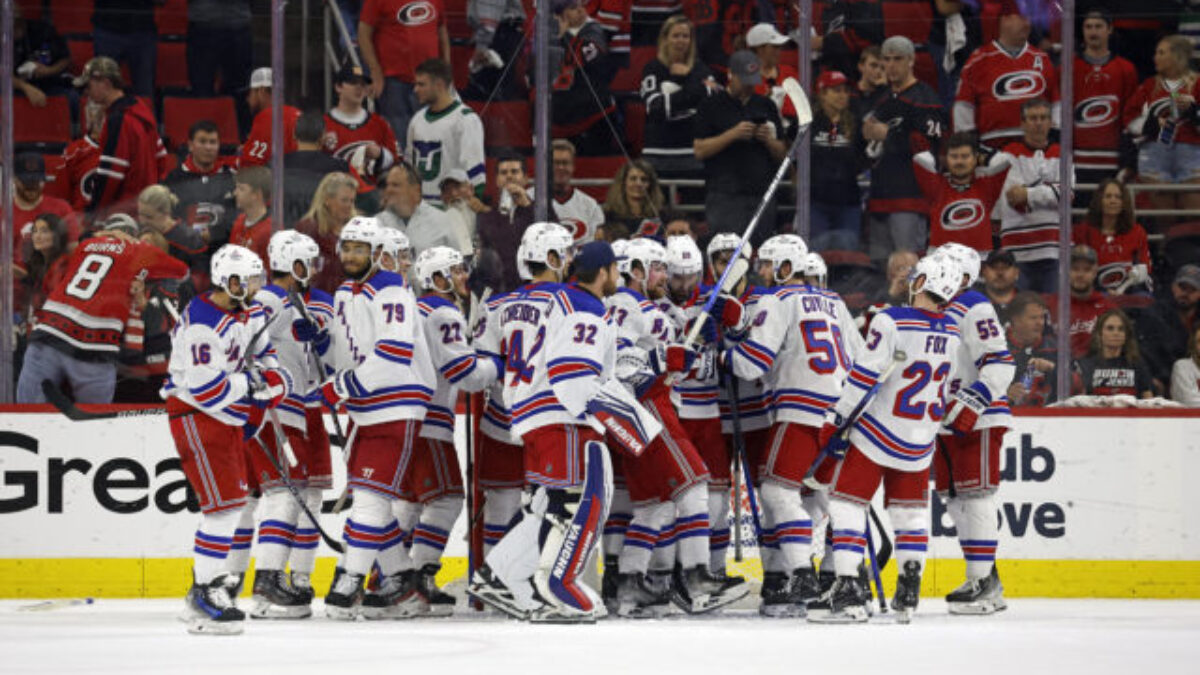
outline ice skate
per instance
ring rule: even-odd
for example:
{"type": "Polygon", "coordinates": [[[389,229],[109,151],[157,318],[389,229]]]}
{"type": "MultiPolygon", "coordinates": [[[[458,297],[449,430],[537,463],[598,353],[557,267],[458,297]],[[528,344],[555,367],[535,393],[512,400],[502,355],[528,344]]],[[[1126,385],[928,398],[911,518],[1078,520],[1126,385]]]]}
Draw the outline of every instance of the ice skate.
{"type": "Polygon", "coordinates": [[[601,582],[601,597],[610,615],[614,615],[618,614],[619,603],[618,600],[618,577],[619,573],[618,560],[617,556],[606,556],[604,562],[604,570],[601,582]]]}
{"type": "Polygon", "coordinates": [[[507,615],[520,620],[528,619],[528,611],[518,605],[512,593],[499,578],[495,576],[488,566],[484,565],[475,572],[468,585],[467,595],[507,615]]]}
{"type": "Polygon", "coordinates": [[[389,620],[413,618],[421,612],[422,600],[416,585],[416,571],[408,570],[382,577],[377,591],[367,591],[362,600],[361,615],[369,620],[389,620]]]}
{"type": "Polygon", "coordinates": [[[804,606],[797,606],[790,592],[789,580],[786,574],[782,572],[766,572],[760,592],[760,604],[759,611],[760,615],[773,618],[796,618],[805,616],[806,612],[804,606]]]}
{"type": "Polygon", "coordinates": [[[808,621],[816,623],[863,623],[869,620],[870,613],[868,608],[871,598],[869,591],[859,578],[851,576],[839,576],[830,590],[822,599],[827,609],[809,614],[808,621]]]}
{"type": "Polygon", "coordinates": [[[675,581],[670,598],[680,609],[690,614],[707,613],[736,602],[748,594],[749,588],[744,582],[727,587],[724,577],[714,576],[705,565],[698,565],[687,570],[676,569],[675,581]]]}
{"type": "Polygon", "coordinates": [[[290,582],[292,589],[302,597],[307,604],[311,604],[315,596],[314,590],[311,584],[311,575],[307,573],[300,573],[294,571],[290,573],[290,582]]]}
{"type": "Polygon", "coordinates": [[[336,620],[354,620],[358,615],[363,598],[363,575],[347,573],[343,568],[336,568],[335,576],[329,592],[324,599],[325,604],[326,616],[336,620]]]}
{"type": "Polygon", "coordinates": [[[921,581],[921,564],[914,560],[909,560],[904,565],[904,569],[897,579],[897,587],[890,607],[897,613],[897,621],[906,623],[910,620],[918,605],[921,581]]]}
{"type": "Polygon", "coordinates": [[[994,564],[989,575],[981,579],[969,580],[957,589],[946,596],[949,613],[959,615],[987,615],[1002,611],[1008,607],[1003,597],[1003,587],[994,564]]]}
{"type": "Polygon", "coordinates": [[[303,594],[290,587],[288,576],[283,571],[273,570],[256,571],[253,590],[252,605],[249,615],[256,619],[301,619],[310,617],[312,613],[310,605],[303,594]]]}
{"type": "Polygon", "coordinates": [[[670,601],[665,593],[653,589],[643,573],[633,573],[629,574],[620,574],[617,583],[618,588],[615,614],[624,618],[660,618],[670,613],[670,601]]]}
{"type": "Polygon", "coordinates": [[[416,588],[423,606],[421,613],[428,616],[439,617],[445,617],[453,615],[456,602],[455,597],[445,592],[436,585],[435,578],[439,569],[437,565],[431,564],[424,567],[416,573],[416,588]]]}
{"type": "Polygon", "coordinates": [[[212,580],[209,584],[194,583],[186,598],[185,613],[183,617],[188,624],[188,631],[193,634],[233,635],[242,633],[245,615],[235,604],[228,591],[227,583],[229,574],[212,580]]]}

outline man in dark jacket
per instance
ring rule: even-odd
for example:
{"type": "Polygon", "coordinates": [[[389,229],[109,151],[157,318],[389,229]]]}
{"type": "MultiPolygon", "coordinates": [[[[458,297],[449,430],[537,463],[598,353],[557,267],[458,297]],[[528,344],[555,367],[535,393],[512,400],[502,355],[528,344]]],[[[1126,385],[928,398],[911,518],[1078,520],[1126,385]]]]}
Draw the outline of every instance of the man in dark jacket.
{"type": "Polygon", "coordinates": [[[533,203],[528,194],[524,159],[515,153],[502,155],[497,161],[495,181],[496,191],[500,196],[498,206],[489,211],[477,214],[477,233],[481,249],[475,277],[497,292],[505,292],[513,289],[522,283],[516,265],[516,253],[525,230],[533,223],[534,217],[533,203]]]}
{"type": "Polygon", "coordinates": [[[1200,265],[1189,264],[1181,267],[1177,272],[1167,295],[1162,297],[1152,306],[1141,312],[1134,312],[1135,326],[1141,353],[1150,369],[1157,391],[1166,391],[1173,363],[1188,353],[1188,339],[1200,318],[1200,265]]]}
{"type": "Polygon", "coordinates": [[[297,150],[286,154],[284,158],[284,225],[291,228],[310,208],[313,195],[322,178],[330,172],[351,172],[346,160],[334,157],[321,149],[321,141],[324,135],[324,116],[315,112],[306,112],[298,118],[295,130],[297,150]]]}

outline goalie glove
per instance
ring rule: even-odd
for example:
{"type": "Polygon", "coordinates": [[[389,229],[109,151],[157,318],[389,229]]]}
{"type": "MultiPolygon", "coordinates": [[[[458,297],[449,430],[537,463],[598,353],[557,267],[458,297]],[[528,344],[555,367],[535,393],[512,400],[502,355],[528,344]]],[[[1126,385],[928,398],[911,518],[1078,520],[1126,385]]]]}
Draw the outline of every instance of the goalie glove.
{"type": "Polygon", "coordinates": [[[349,398],[360,398],[368,393],[358,380],[352,370],[337,371],[331,378],[321,385],[321,396],[331,409],[336,409],[339,403],[349,398]]]}
{"type": "Polygon", "coordinates": [[[986,386],[981,382],[977,381],[969,387],[958,390],[948,407],[942,422],[943,427],[960,434],[968,433],[973,430],[979,418],[990,404],[991,396],[986,386]]]}
{"type": "Polygon", "coordinates": [[[634,402],[616,392],[603,387],[599,392],[586,402],[586,411],[593,415],[604,429],[608,438],[633,456],[640,456],[661,430],[660,426],[634,402]]]}

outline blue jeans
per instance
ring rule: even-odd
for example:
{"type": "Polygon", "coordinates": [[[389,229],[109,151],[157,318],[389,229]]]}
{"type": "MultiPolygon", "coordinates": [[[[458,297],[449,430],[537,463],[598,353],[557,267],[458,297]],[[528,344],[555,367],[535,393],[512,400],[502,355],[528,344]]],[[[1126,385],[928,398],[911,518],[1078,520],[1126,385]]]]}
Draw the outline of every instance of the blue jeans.
{"type": "Polygon", "coordinates": [[[153,96],[156,70],[157,48],[157,34],[153,32],[139,33],[117,33],[98,28],[93,31],[94,50],[95,56],[108,56],[119,62],[128,62],[132,78],[131,93],[140,96],[153,96]]]}
{"type": "Polygon", "coordinates": [[[105,404],[112,402],[116,384],[116,363],[111,361],[87,361],[74,358],[43,342],[29,342],[17,386],[16,403],[46,403],[42,390],[42,380],[50,380],[60,386],[69,381],[75,402],[105,404]]]}
{"type": "Polygon", "coordinates": [[[862,225],[862,208],[857,205],[839,205],[815,202],[811,203],[809,239],[811,247],[815,251],[832,250],[858,250],[862,225]]]}
{"type": "Polygon", "coordinates": [[[408,151],[408,147],[403,147],[406,141],[408,124],[410,120],[420,107],[414,92],[413,85],[394,78],[385,78],[383,94],[379,100],[380,108],[380,113],[391,125],[398,141],[404,151],[408,151]]]}

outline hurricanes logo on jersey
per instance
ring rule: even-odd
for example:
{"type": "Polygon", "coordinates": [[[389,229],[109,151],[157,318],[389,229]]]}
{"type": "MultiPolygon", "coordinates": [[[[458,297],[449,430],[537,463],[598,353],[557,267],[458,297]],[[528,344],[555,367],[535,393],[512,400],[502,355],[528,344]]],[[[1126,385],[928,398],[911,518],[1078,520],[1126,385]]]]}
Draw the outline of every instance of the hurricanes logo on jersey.
{"type": "Polygon", "coordinates": [[[940,220],[942,229],[951,231],[969,229],[979,225],[983,222],[986,216],[986,210],[980,199],[965,199],[949,203],[942,211],[940,220]]]}
{"type": "Polygon", "coordinates": [[[1122,285],[1129,275],[1130,264],[1123,262],[1117,262],[1101,266],[1097,274],[1097,282],[1101,288],[1112,290],[1122,285]]]}
{"type": "Polygon", "coordinates": [[[396,16],[397,22],[403,25],[413,27],[424,25],[435,21],[437,17],[437,11],[434,5],[426,0],[419,0],[419,1],[406,4],[398,11],[396,16]]]}
{"type": "Polygon", "coordinates": [[[993,95],[999,100],[1008,100],[1030,98],[1041,94],[1046,89],[1046,82],[1042,73],[1034,70],[1025,70],[1005,74],[997,78],[993,85],[993,95]]]}
{"type": "Polygon", "coordinates": [[[1075,109],[1075,123],[1077,127],[1085,127],[1090,128],[1106,126],[1117,118],[1119,110],[1118,98],[1113,95],[1103,95],[1088,98],[1078,103],[1075,109]]]}
{"type": "Polygon", "coordinates": [[[572,218],[559,219],[559,224],[571,230],[574,240],[578,241],[587,235],[588,229],[586,224],[580,220],[572,218]]]}

